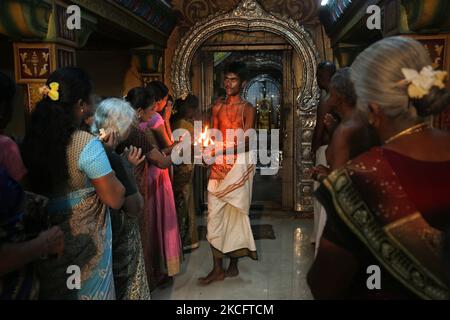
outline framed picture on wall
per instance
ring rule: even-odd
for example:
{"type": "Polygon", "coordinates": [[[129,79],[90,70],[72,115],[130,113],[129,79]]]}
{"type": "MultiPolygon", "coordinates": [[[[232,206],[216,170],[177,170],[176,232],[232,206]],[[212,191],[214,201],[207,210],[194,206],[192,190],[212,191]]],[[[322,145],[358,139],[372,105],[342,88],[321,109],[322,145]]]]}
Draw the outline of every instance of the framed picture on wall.
{"type": "Polygon", "coordinates": [[[31,82],[45,83],[50,74],[56,67],[56,62],[55,47],[53,44],[41,43],[14,43],[14,52],[15,68],[16,82],[19,84],[27,84],[31,82]]]}

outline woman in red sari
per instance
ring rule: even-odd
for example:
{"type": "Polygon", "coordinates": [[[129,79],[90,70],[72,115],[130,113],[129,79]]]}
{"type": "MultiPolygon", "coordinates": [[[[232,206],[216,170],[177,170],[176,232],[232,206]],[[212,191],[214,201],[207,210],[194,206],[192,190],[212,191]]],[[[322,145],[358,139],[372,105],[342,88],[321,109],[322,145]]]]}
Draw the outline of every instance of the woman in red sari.
{"type": "Polygon", "coordinates": [[[449,299],[449,271],[443,249],[443,240],[450,221],[450,134],[431,128],[427,123],[427,117],[438,114],[450,104],[450,94],[444,85],[446,73],[433,70],[429,56],[421,44],[409,38],[394,37],[379,41],[364,51],[352,65],[352,78],[358,98],[358,108],[365,114],[384,145],[370,150],[354,159],[343,168],[332,173],[326,178],[316,195],[327,210],[327,222],[317,258],[308,275],[308,281],[315,299],[449,299]],[[375,281],[375,290],[370,284],[373,265],[379,272],[380,282],[375,281]]]}

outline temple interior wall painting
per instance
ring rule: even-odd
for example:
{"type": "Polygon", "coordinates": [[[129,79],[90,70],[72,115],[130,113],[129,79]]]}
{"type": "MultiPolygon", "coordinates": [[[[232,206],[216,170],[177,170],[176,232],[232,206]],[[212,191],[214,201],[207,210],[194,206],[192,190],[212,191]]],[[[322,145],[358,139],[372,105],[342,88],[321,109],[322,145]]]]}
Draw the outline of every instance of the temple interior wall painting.
{"type": "MultiPolygon", "coordinates": [[[[197,22],[210,16],[220,11],[231,11],[239,2],[239,0],[226,0],[222,1],[218,0],[173,0],[172,3],[173,9],[181,12],[182,16],[179,23],[180,25],[188,28],[197,22]]],[[[260,2],[265,11],[276,13],[283,15],[288,15],[303,24],[318,23],[318,18],[317,11],[320,5],[319,1],[309,0],[304,1],[286,0],[262,0],[260,2]]]]}

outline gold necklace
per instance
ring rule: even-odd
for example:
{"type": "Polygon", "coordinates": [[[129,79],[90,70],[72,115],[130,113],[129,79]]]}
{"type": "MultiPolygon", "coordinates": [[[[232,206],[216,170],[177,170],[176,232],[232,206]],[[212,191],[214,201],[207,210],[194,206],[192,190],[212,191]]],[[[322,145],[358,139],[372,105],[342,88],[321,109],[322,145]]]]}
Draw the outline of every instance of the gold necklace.
{"type": "Polygon", "coordinates": [[[403,136],[408,135],[409,135],[420,132],[428,128],[429,126],[430,125],[426,123],[422,123],[406,129],[397,134],[385,141],[385,144],[387,144],[403,136]]]}

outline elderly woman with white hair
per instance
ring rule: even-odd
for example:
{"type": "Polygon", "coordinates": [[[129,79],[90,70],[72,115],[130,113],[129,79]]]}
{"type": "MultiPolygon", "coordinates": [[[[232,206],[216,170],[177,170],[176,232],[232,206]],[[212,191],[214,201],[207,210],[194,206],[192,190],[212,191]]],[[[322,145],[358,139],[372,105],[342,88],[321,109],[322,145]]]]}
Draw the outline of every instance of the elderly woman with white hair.
{"type": "Polygon", "coordinates": [[[101,102],[98,106],[94,116],[94,123],[92,129],[92,133],[99,136],[105,142],[105,147],[109,161],[119,180],[125,186],[125,201],[123,207],[119,210],[111,210],[112,227],[113,271],[117,299],[124,300],[150,300],[150,294],[148,286],[139,231],[139,219],[143,206],[143,200],[138,190],[133,173],[133,167],[138,165],[146,159],[141,154],[141,150],[131,145],[120,157],[114,150],[120,142],[126,140],[130,132],[130,128],[136,122],[136,113],[129,103],[121,99],[109,98],[101,102]]]}
{"type": "Polygon", "coordinates": [[[445,88],[446,72],[434,70],[426,50],[420,43],[410,38],[392,37],[377,42],[360,54],[353,64],[351,73],[358,99],[357,105],[384,144],[380,147],[376,147],[350,161],[344,168],[333,172],[325,180],[316,194],[327,211],[327,222],[317,257],[307,277],[314,297],[318,299],[418,299],[449,299],[449,271],[444,254],[442,238],[450,223],[450,133],[434,129],[429,125],[428,116],[438,114],[450,105],[450,92],[445,88]]]}

